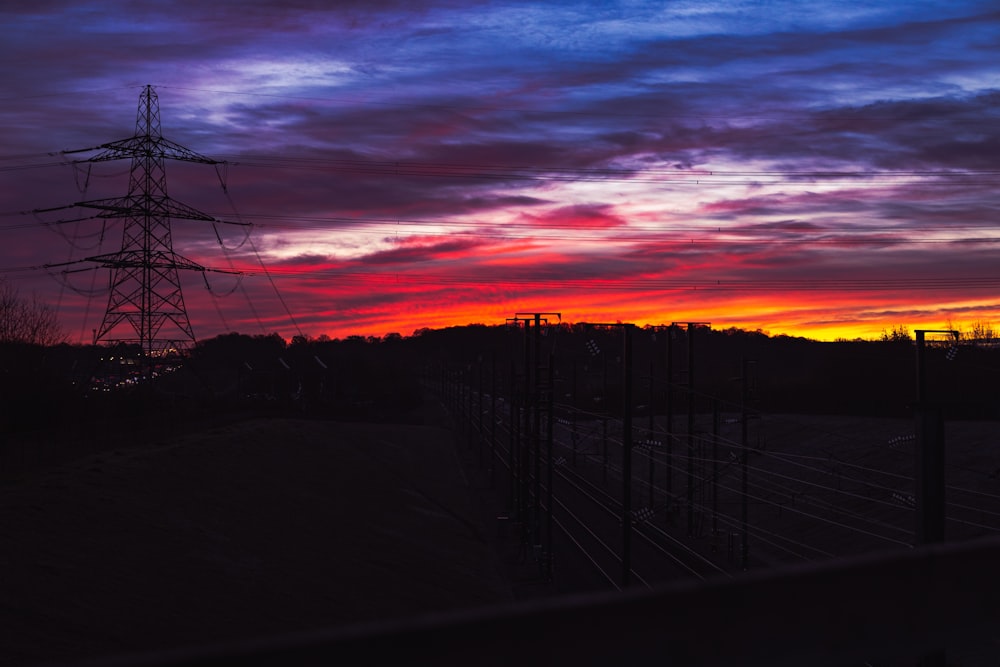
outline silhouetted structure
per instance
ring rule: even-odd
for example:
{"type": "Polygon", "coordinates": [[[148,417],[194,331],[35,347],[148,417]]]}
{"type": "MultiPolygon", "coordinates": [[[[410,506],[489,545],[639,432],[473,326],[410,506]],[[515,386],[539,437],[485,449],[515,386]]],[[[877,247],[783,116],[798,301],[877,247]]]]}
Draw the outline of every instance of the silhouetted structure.
{"type": "Polygon", "coordinates": [[[146,85],[140,96],[134,136],[95,147],[66,152],[73,153],[102,150],[86,162],[101,162],[129,158],[131,162],[128,192],[124,197],[77,202],[73,206],[100,210],[99,218],[124,218],[122,247],[116,252],[88,257],[82,261],[96,263],[111,270],[109,298],[101,325],[95,332],[94,341],[138,345],[144,357],[151,359],[192,343],[194,335],[185,306],[179,276],[179,270],[211,271],[173,251],[170,218],[178,218],[216,222],[212,217],[170,198],[167,192],[165,165],[167,159],[214,165],[220,163],[164,138],[161,133],[158,97],[152,86],[146,85]]]}

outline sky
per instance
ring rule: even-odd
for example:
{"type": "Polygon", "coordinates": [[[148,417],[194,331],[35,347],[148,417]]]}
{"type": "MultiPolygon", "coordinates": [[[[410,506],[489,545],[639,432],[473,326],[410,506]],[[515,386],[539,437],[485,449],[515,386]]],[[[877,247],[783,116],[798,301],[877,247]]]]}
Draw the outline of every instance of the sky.
{"type": "Polygon", "coordinates": [[[180,271],[186,310],[198,339],[229,332],[338,337],[375,336],[474,323],[501,324],[518,313],[559,312],[563,322],[631,322],[641,325],[694,321],[820,339],[877,338],[883,330],[952,328],[1000,320],[1000,14],[996,1],[752,1],[486,2],[176,0],[148,2],[38,0],[3,4],[0,50],[0,278],[55,309],[71,341],[90,342],[106,311],[111,270],[88,259],[123,248],[123,223],[74,204],[126,195],[130,160],[90,162],[98,146],[133,136],[140,96],[149,84],[157,95],[163,137],[221,164],[167,161],[168,195],[217,221],[171,219],[171,245],[179,257],[209,271],[180,271]]]}

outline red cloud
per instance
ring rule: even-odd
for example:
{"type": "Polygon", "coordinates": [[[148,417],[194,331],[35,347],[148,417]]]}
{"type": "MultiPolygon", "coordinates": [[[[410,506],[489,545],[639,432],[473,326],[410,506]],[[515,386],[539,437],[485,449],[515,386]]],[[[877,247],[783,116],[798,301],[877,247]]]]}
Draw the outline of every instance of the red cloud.
{"type": "Polygon", "coordinates": [[[520,216],[519,220],[541,228],[568,229],[606,229],[620,227],[626,225],[626,220],[613,212],[613,207],[605,204],[593,204],[589,205],[574,205],[561,207],[540,215],[525,213],[520,216]]]}

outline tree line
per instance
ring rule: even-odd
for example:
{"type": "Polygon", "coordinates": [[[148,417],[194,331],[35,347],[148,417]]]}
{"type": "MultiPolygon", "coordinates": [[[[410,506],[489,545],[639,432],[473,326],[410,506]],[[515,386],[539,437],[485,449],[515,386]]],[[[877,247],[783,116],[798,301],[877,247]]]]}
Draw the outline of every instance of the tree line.
{"type": "MultiPolygon", "coordinates": [[[[59,426],[97,434],[153,422],[166,411],[171,424],[228,414],[281,412],[336,419],[403,421],[417,419],[424,396],[420,381],[441,373],[458,374],[467,381],[507,392],[526,355],[524,329],[501,324],[420,329],[409,335],[326,337],[226,334],[199,341],[183,358],[160,362],[152,368],[126,360],[138,351],[68,343],[52,309],[0,280],[0,398],[4,405],[0,433],[31,432],[59,426]]],[[[825,342],[748,330],[651,326],[634,328],[633,394],[637,410],[664,411],[666,387],[678,397],[673,410],[682,410],[692,368],[696,394],[734,404],[740,400],[741,361],[753,360],[755,408],[763,411],[908,417],[915,394],[915,348],[910,330],[898,325],[878,339],[825,342]]],[[[555,322],[541,332],[542,359],[552,355],[560,399],[586,409],[620,411],[623,388],[621,329],[555,322]]],[[[958,356],[947,354],[951,342],[932,342],[926,352],[930,388],[956,418],[995,418],[1000,416],[1000,386],[993,379],[1000,368],[1000,352],[992,326],[980,321],[963,333],[958,356]]]]}

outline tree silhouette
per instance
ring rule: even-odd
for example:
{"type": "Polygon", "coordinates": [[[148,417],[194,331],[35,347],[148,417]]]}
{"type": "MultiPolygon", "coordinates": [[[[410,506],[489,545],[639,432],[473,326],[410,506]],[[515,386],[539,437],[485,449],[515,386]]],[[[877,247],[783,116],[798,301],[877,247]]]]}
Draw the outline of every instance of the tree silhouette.
{"type": "Polygon", "coordinates": [[[65,342],[66,336],[59,324],[55,311],[46,304],[39,301],[35,298],[23,298],[15,286],[0,278],[0,343],[22,343],[45,346],[50,346],[65,342]]]}

